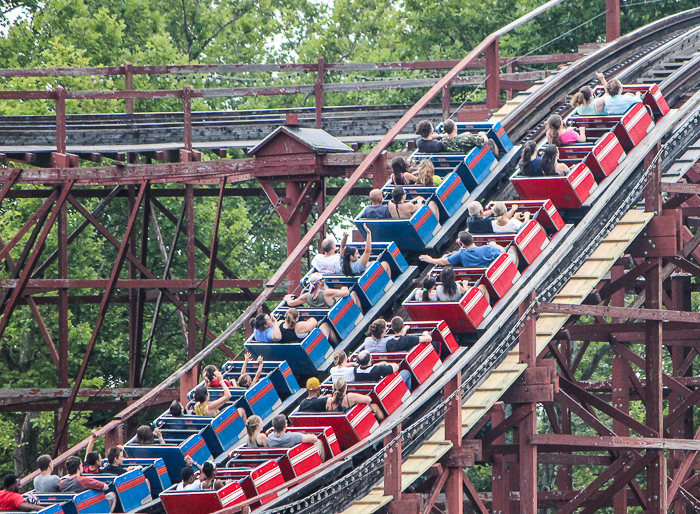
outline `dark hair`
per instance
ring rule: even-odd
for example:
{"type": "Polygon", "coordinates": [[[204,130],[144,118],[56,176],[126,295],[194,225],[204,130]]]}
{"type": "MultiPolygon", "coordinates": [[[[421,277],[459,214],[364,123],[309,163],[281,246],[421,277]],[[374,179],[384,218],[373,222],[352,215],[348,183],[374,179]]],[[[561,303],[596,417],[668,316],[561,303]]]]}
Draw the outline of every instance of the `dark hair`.
{"type": "Polygon", "coordinates": [[[251,327],[255,330],[261,331],[265,329],[267,323],[266,319],[266,315],[265,313],[261,313],[251,320],[251,327]]]}
{"type": "Polygon", "coordinates": [[[424,279],[422,287],[422,293],[421,297],[422,301],[430,301],[429,294],[430,290],[436,285],[436,278],[429,276],[424,279]]]}
{"type": "Polygon", "coordinates": [[[185,482],[194,477],[194,470],[190,467],[184,467],[181,472],[181,478],[183,482],[185,482]]]}
{"type": "Polygon", "coordinates": [[[386,330],[386,321],[380,318],[372,322],[369,328],[369,332],[370,336],[378,340],[382,338],[386,330]]]}
{"type": "Polygon", "coordinates": [[[89,466],[92,466],[97,465],[100,459],[100,455],[98,451],[92,451],[87,454],[85,460],[85,464],[89,466]]]}
{"type": "Polygon", "coordinates": [[[206,478],[210,479],[214,478],[216,469],[214,465],[211,461],[206,461],[202,466],[201,471],[204,475],[206,478]]]}
{"type": "Polygon", "coordinates": [[[81,467],[82,463],[79,457],[73,456],[68,459],[65,463],[65,467],[68,474],[72,475],[76,474],[81,467]]]}
{"type": "Polygon", "coordinates": [[[456,125],[454,121],[450,119],[447,120],[443,122],[443,129],[446,134],[448,134],[452,133],[456,125]]]}
{"type": "Polygon", "coordinates": [[[194,394],[194,398],[196,402],[200,402],[201,403],[205,402],[208,394],[208,391],[205,385],[200,385],[195,389],[194,394]]]}
{"type": "Polygon", "coordinates": [[[17,476],[13,474],[12,474],[5,476],[4,483],[4,489],[6,490],[14,485],[17,481],[17,476]]]}
{"type": "Polygon", "coordinates": [[[562,125],[562,120],[560,116],[555,114],[549,117],[546,123],[547,127],[549,131],[552,143],[557,146],[561,146],[562,142],[558,132],[562,125]]]}
{"type": "Polygon", "coordinates": [[[46,471],[49,467],[51,463],[52,459],[51,459],[50,455],[41,455],[37,460],[37,467],[42,471],[46,471]]]}
{"type": "Polygon", "coordinates": [[[368,350],[363,350],[358,353],[357,357],[357,361],[360,366],[365,366],[369,364],[371,360],[371,355],[368,350]]]}
{"type": "Polygon", "coordinates": [[[424,120],[419,122],[416,128],[416,133],[424,138],[430,136],[433,131],[433,127],[432,123],[428,120],[424,120]]]}
{"type": "Polygon", "coordinates": [[[350,259],[358,250],[354,247],[346,246],[343,254],[341,258],[341,263],[342,271],[345,276],[354,276],[351,264],[350,259]]]}
{"type": "Polygon", "coordinates": [[[400,156],[398,156],[392,159],[391,164],[393,172],[393,180],[395,185],[401,185],[405,184],[405,181],[401,174],[408,172],[408,165],[404,158],[400,156]]]}
{"type": "Polygon", "coordinates": [[[457,292],[457,284],[455,278],[455,273],[453,267],[447,264],[442,270],[440,275],[440,279],[443,289],[444,293],[449,297],[453,297],[457,292]]]}
{"type": "Polygon", "coordinates": [[[520,165],[521,174],[527,176],[533,176],[532,163],[531,165],[532,158],[536,151],[536,143],[533,141],[527,141],[522,147],[520,165]]]}
{"type": "Polygon", "coordinates": [[[276,433],[282,433],[285,429],[287,425],[286,419],[284,415],[280,413],[280,415],[275,416],[272,421],[272,426],[276,433]]]}
{"type": "Polygon", "coordinates": [[[109,464],[113,464],[114,460],[118,458],[120,458],[119,457],[123,450],[120,446],[117,446],[110,448],[107,454],[107,457],[109,464]]]}
{"type": "Polygon", "coordinates": [[[401,202],[401,200],[405,195],[405,191],[403,187],[398,185],[393,188],[392,193],[392,203],[394,203],[397,207],[397,214],[398,212],[398,206],[401,202]]]}
{"type": "Polygon", "coordinates": [[[209,382],[212,382],[215,378],[215,373],[217,370],[216,366],[212,365],[208,365],[204,368],[203,373],[204,375],[209,382]]]}
{"type": "Polygon", "coordinates": [[[174,400],[173,401],[169,409],[170,415],[174,417],[181,417],[183,414],[183,409],[181,404],[178,399],[174,400]]]}
{"type": "Polygon", "coordinates": [[[143,425],[137,429],[136,434],[136,444],[154,444],[154,436],[153,431],[148,425],[143,425]]]}
{"type": "Polygon", "coordinates": [[[616,79],[611,79],[607,84],[606,90],[610,96],[614,96],[619,95],[622,89],[622,85],[620,81],[616,79]]]}
{"type": "Polygon", "coordinates": [[[473,244],[474,242],[472,235],[469,232],[465,231],[461,231],[458,236],[460,242],[463,246],[467,247],[473,244]]]}
{"type": "Polygon", "coordinates": [[[391,327],[393,331],[397,333],[401,331],[402,330],[404,326],[404,322],[403,318],[399,316],[395,316],[391,321],[391,327]]]}
{"type": "Polygon", "coordinates": [[[556,163],[557,149],[556,145],[552,144],[547,144],[544,149],[544,153],[542,157],[541,165],[541,169],[544,175],[556,175],[556,163]]]}
{"type": "Polygon", "coordinates": [[[581,105],[587,104],[591,101],[592,97],[592,92],[589,86],[583,86],[578,92],[574,94],[571,100],[571,105],[575,108],[581,105]]]}

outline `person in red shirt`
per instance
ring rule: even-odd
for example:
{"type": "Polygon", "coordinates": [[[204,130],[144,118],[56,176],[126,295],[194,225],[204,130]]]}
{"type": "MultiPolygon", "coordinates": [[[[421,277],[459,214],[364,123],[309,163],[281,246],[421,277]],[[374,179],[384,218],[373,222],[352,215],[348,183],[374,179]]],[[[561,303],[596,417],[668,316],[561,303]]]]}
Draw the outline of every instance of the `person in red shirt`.
{"type": "Polygon", "coordinates": [[[97,451],[93,451],[94,443],[99,437],[96,430],[93,428],[90,439],[86,448],[86,455],[82,473],[83,475],[98,474],[100,469],[102,459],[100,453],[97,451]]]}
{"type": "MultiPolygon", "coordinates": [[[[65,465],[68,476],[61,479],[61,491],[69,493],[78,493],[88,490],[101,491],[106,492],[109,488],[108,484],[92,478],[82,476],[82,463],[80,457],[73,456],[66,461],[65,465]]],[[[112,492],[107,492],[105,496],[110,508],[110,512],[113,512],[116,504],[116,495],[112,492]]]]}
{"type": "Polygon", "coordinates": [[[15,511],[25,511],[29,512],[42,510],[44,506],[29,503],[19,492],[19,481],[15,475],[11,474],[5,477],[4,482],[4,490],[0,491],[0,512],[15,511]]]}

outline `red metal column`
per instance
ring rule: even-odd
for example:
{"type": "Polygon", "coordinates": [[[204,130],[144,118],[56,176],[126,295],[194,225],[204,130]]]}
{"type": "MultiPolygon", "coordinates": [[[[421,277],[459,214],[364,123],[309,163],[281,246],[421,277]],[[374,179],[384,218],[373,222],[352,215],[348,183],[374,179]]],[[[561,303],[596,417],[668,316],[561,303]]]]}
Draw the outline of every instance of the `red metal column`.
{"type": "Polygon", "coordinates": [[[66,154],[66,107],[65,103],[66,91],[62,86],[57,86],[55,91],[56,97],[56,102],[55,106],[56,114],[56,143],[57,153],[62,154],[66,154]]]}
{"type": "Polygon", "coordinates": [[[486,67],[485,65],[486,83],[486,108],[496,110],[500,108],[500,62],[499,39],[495,38],[488,46],[485,51],[486,67]]]}
{"type": "MultiPolygon", "coordinates": [[[[537,433],[537,412],[535,403],[530,403],[525,406],[529,411],[527,415],[518,425],[520,462],[519,470],[520,478],[520,514],[537,514],[537,449],[530,441],[530,437],[537,433]]],[[[525,315],[528,308],[535,299],[535,294],[533,290],[528,298],[520,307],[519,313],[521,317],[526,315],[520,334],[519,341],[520,362],[526,364],[531,369],[536,367],[537,350],[536,345],[536,316],[534,312],[525,315]]]]}
{"type": "Polygon", "coordinates": [[[402,491],[401,482],[402,448],[400,435],[401,431],[401,424],[399,423],[384,439],[385,454],[384,459],[384,494],[393,497],[393,502],[399,503],[401,501],[402,491]],[[392,442],[396,437],[397,441],[392,444],[392,442]]]}
{"type": "Polygon", "coordinates": [[[318,61],[318,71],[314,86],[315,108],[315,114],[316,118],[315,127],[321,129],[323,125],[322,120],[322,112],[325,101],[324,90],[323,88],[325,72],[325,60],[324,56],[319,56],[318,61]]]}
{"type": "Polygon", "coordinates": [[[620,21],[620,0],[606,0],[606,41],[609,42],[619,38],[621,34],[620,21]]]}
{"type": "Polygon", "coordinates": [[[386,182],[388,177],[387,158],[387,153],[383,151],[374,163],[372,167],[373,179],[373,188],[381,189],[386,182]]]}
{"type": "MultiPolygon", "coordinates": [[[[462,444],[462,419],[461,392],[453,397],[449,402],[448,409],[445,415],[445,439],[451,441],[453,445],[451,452],[460,451],[462,444]]],[[[445,484],[445,491],[447,511],[448,514],[463,514],[463,469],[454,467],[449,469],[449,475],[445,484]]],[[[453,393],[461,389],[461,374],[459,373],[444,387],[444,396],[448,397],[453,393]]]]}

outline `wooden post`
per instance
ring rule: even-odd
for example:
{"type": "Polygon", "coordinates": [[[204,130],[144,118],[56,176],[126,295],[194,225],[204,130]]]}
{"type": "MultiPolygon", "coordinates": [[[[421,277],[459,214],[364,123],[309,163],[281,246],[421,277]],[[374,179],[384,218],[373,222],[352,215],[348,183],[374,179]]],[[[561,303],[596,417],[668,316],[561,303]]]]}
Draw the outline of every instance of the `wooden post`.
{"type": "Polygon", "coordinates": [[[486,108],[496,110],[500,108],[500,68],[499,39],[495,38],[493,42],[485,49],[486,64],[485,68],[486,80],[486,108]]]}
{"type": "Polygon", "coordinates": [[[620,0],[606,0],[606,41],[610,42],[619,38],[621,34],[620,17],[620,0]]]}
{"type": "MultiPolygon", "coordinates": [[[[462,416],[461,393],[457,393],[449,402],[448,410],[445,415],[445,439],[451,441],[453,446],[451,451],[460,450],[462,445],[462,416]]],[[[445,491],[447,511],[448,514],[463,514],[463,469],[454,467],[449,469],[449,475],[445,484],[445,491]]],[[[453,393],[461,388],[461,374],[457,373],[455,377],[444,387],[444,397],[447,398],[453,393]]]]}
{"type": "Polygon", "coordinates": [[[62,86],[57,86],[55,91],[56,99],[55,103],[56,119],[56,152],[59,154],[66,154],[66,107],[65,103],[66,91],[62,86]]]}
{"type": "MultiPolygon", "coordinates": [[[[125,79],[125,91],[133,91],[133,65],[130,61],[126,61],[124,66],[125,72],[124,71],[125,79]]],[[[125,98],[125,110],[126,114],[133,114],[134,110],[134,98],[125,98]]]]}
{"type": "Polygon", "coordinates": [[[189,85],[185,84],[183,87],[183,99],[184,143],[185,148],[184,149],[187,153],[180,160],[184,162],[192,162],[192,127],[191,104],[191,97],[192,91],[189,85]]]}
{"type": "Polygon", "coordinates": [[[324,104],[324,91],[323,87],[325,71],[325,60],[324,56],[319,56],[318,61],[318,71],[316,80],[314,85],[315,109],[316,120],[315,126],[319,129],[323,128],[322,119],[322,111],[324,104]]]}
{"type": "Polygon", "coordinates": [[[400,423],[393,428],[391,433],[384,438],[385,453],[384,462],[384,489],[385,495],[391,495],[395,501],[400,501],[402,496],[401,479],[401,468],[402,462],[401,451],[401,439],[399,438],[395,443],[390,445],[391,442],[401,434],[401,425],[400,423]]]}
{"type": "Polygon", "coordinates": [[[451,96],[450,89],[450,83],[442,88],[442,104],[443,120],[447,120],[451,114],[450,111],[451,96]]]}
{"type": "MultiPolygon", "coordinates": [[[[537,447],[530,443],[530,436],[537,434],[537,416],[536,403],[525,404],[529,414],[518,424],[520,463],[519,469],[520,497],[520,514],[537,514],[537,447]]],[[[529,307],[535,299],[536,293],[532,291],[525,302],[520,305],[519,312],[520,317],[525,316],[519,339],[520,362],[526,364],[530,368],[536,367],[536,316],[534,312],[526,313],[529,307]]]]}

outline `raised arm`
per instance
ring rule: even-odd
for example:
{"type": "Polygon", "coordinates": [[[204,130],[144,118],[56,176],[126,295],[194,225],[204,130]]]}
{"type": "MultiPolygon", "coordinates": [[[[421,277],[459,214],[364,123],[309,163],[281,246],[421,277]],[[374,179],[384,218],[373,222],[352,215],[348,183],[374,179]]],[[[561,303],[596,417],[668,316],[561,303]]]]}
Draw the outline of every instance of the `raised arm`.
{"type": "Polygon", "coordinates": [[[505,216],[508,219],[512,218],[514,214],[517,210],[519,206],[517,205],[519,204],[513,204],[512,206],[507,212],[505,216]]]}
{"type": "Polygon", "coordinates": [[[579,129],[577,137],[577,142],[586,142],[586,138],[585,127],[579,127],[579,129]]]}
{"type": "Polygon", "coordinates": [[[225,404],[231,398],[231,394],[229,389],[220,370],[215,371],[215,376],[219,381],[223,389],[223,393],[222,397],[214,401],[210,402],[206,409],[210,412],[217,410],[225,404]]]}
{"type": "Polygon", "coordinates": [[[264,363],[263,355],[259,355],[257,359],[258,364],[258,368],[255,375],[250,387],[252,387],[259,381],[263,367],[264,363]]]}
{"type": "Polygon", "coordinates": [[[365,267],[367,266],[370,258],[372,246],[372,235],[370,230],[366,224],[363,225],[366,231],[366,241],[364,250],[360,260],[365,267]]]}
{"type": "Polygon", "coordinates": [[[347,244],[348,236],[348,232],[344,232],[343,236],[341,240],[340,251],[339,249],[341,258],[344,254],[345,249],[347,244]]]}
{"type": "Polygon", "coordinates": [[[604,75],[602,73],[598,72],[595,72],[596,76],[600,82],[603,87],[607,88],[608,83],[607,82],[604,75]]]}
{"type": "Polygon", "coordinates": [[[99,437],[97,434],[97,429],[92,429],[90,439],[87,445],[85,454],[86,458],[89,453],[93,451],[94,444],[95,442],[99,437]]]}

